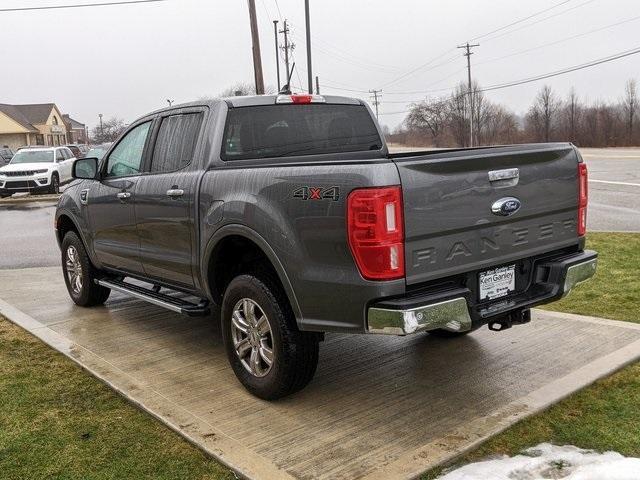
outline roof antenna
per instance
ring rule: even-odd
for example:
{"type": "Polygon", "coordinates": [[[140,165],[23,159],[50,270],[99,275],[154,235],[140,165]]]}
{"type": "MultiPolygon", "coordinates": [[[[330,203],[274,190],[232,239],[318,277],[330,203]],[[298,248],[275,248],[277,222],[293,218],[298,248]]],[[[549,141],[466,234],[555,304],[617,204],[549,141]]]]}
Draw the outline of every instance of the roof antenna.
{"type": "Polygon", "coordinates": [[[286,84],[282,86],[281,90],[277,93],[282,94],[288,95],[292,94],[290,86],[291,79],[295,66],[295,62],[293,62],[291,69],[291,71],[289,72],[286,84]]]}

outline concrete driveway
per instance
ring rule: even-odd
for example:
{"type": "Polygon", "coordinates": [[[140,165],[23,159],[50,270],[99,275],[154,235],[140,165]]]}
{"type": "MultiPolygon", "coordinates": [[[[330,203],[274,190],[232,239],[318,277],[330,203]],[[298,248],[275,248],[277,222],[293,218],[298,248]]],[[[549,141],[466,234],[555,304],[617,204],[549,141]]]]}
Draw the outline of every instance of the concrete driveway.
{"type": "Polygon", "coordinates": [[[251,478],[333,478],[411,478],[473,446],[524,417],[539,410],[640,356],[640,325],[561,314],[536,312],[532,323],[499,333],[481,329],[465,338],[442,340],[423,334],[409,337],[328,335],[321,347],[319,371],[305,391],[273,404],[253,398],[236,381],[222,349],[217,318],[190,319],[115,293],[105,307],[90,309],[75,307],[67,296],[59,267],[0,270],[0,313],[58,349],[193,442],[240,473],[251,478]]]}

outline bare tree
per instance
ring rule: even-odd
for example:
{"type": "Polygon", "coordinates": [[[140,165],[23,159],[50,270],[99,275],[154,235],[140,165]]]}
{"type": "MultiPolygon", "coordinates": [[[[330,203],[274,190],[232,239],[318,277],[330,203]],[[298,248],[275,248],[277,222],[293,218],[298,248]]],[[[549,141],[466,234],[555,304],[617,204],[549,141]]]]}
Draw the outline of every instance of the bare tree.
{"type": "Polygon", "coordinates": [[[627,140],[627,144],[630,145],[633,143],[633,138],[634,124],[638,109],[638,101],[636,79],[629,79],[625,86],[625,95],[622,101],[622,108],[625,121],[627,140]]]}
{"type": "Polygon", "coordinates": [[[98,144],[115,141],[124,131],[126,129],[126,125],[122,119],[112,117],[102,123],[102,126],[98,125],[92,129],[90,136],[92,143],[98,144]]]}
{"type": "MultiPolygon", "coordinates": [[[[240,96],[246,96],[255,95],[255,85],[247,82],[236,82],[216,95],[206,95],[199,98],[199,100],[210,100],[229,97],[240,96]]],[[[265,94],[273,94],[277,92],[273,86],[267,85],[265,88],[265,94]]]]}
{"type": "Polygon", "coordinates": [[[494,104],[487,104],[484,122],[482,132],[482,144],[487,145],[506,144],[518,142],[518,124],[515,115],[502,106],[494,104]]]}
{"type": "Polygon", "coordinates": [[[487,123],[491,121],[491,115],[495,112],[494,108],[494,104],[488,101],[477,83],[475,81],[472,86],[474,93],[473,111],[474,121],[474,136],[476,145],[482,145],[487,143],[486,135],[487,123]]]}
{"type": "Polygon", "coordinates": [[[449,128],[456,144],[461,147],[468,146],[469,136],[469,128],[468,113],[469,109],[468,90],[465,83],[461,82],[455,89],[449,100],[449,128]]]}
{"type": "Polygon", "coordinates": [[[418,103],[414,104],[410,107],[410,111],[406,119],[407,127],[414,129],[428,131],[436,147],[440,147],[440,139],[445,130],[447,125],[448,109],[448,103],[446,99],[437,99],[426,99],[418,103]]]}
{"type": "MultiPolygon", "coordinates": [[[[549,86],[544,86],[536,96],[524,119],[517,116],[507,108],[492,102],[482,94],[478,85],[472,86],[476,92],[473,112],[476,137],[479,145],[514,143],[525,141],[552,141],[558,139],[567,140],[582,146],[602,147],[640,144],[640,129],[638,123],[640,112],[640,100],[638,96],[636,79],[627,81],[623,98],[615,103],[601,101],[587,102],[580,99],[572,88],[565,101],[560,101],[549,86]]],[[[460,83],[446,102],[446,109],[433,109],[441,104],[436,100],[428,100],[412,106],[402,128],[396,128],[390,136],[391,141],[415,145],[428,145],[434,143],[439,146],[467,146],[469,139],[469,104],[466,84],[460,83]]]]}
{"type": "Polygon", "coordinates": [[[577,143],[579,125],[582,112],[582,106],[574,88],[571,89],[563,108],[562,117],[563,128],[565,139],[573,143],[577,143]]]}
{"type": "Polygon", "coordinates": [[[546,142],[550,141],[552,136],[553,130],[555,126],[557,113],[560,106],[560,102],[549,86],[545,84],[537,95],[532,106],[529,111],[528,118],[536,135],[536,140],[542,140],[546,142]]]}

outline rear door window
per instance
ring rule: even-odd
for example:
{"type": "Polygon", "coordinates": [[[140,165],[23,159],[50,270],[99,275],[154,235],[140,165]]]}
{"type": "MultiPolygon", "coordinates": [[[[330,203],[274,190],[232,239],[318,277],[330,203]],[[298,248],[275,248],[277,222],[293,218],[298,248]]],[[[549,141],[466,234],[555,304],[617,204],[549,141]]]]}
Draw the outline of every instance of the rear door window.
{"type": "Polygon", "coordinates": [[[221,155],[223,160],[227,160],[307,155],[375,150],[382,148],[382,141],[368,110],[362,105],[320,104],[296,105],[279,105],[257,106],[230,108],[227,117],[221,155]]]}
{"type": "Polygon", "coordinates": [[[191,163],[193,158],[203,118],[203,114],[200,112],[167,116],[163,118],[160,126],[155,144],[150,170],[152,173],[176,171],[185,167],[191,163]]]}

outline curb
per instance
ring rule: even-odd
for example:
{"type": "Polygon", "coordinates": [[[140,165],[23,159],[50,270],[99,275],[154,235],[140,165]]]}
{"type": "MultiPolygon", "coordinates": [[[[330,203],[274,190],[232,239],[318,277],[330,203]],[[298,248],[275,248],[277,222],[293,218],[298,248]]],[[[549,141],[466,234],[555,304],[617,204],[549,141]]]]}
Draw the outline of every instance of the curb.
{"type": "Polygon", "coordinates": [[[32,196],[30,195],[28,196],[14,198],[10,197],[0,200],[0,206],[4,205],[19,204],[23,203],[44,202],[57,202],[61,195],[50,195],[32,196]]]}

